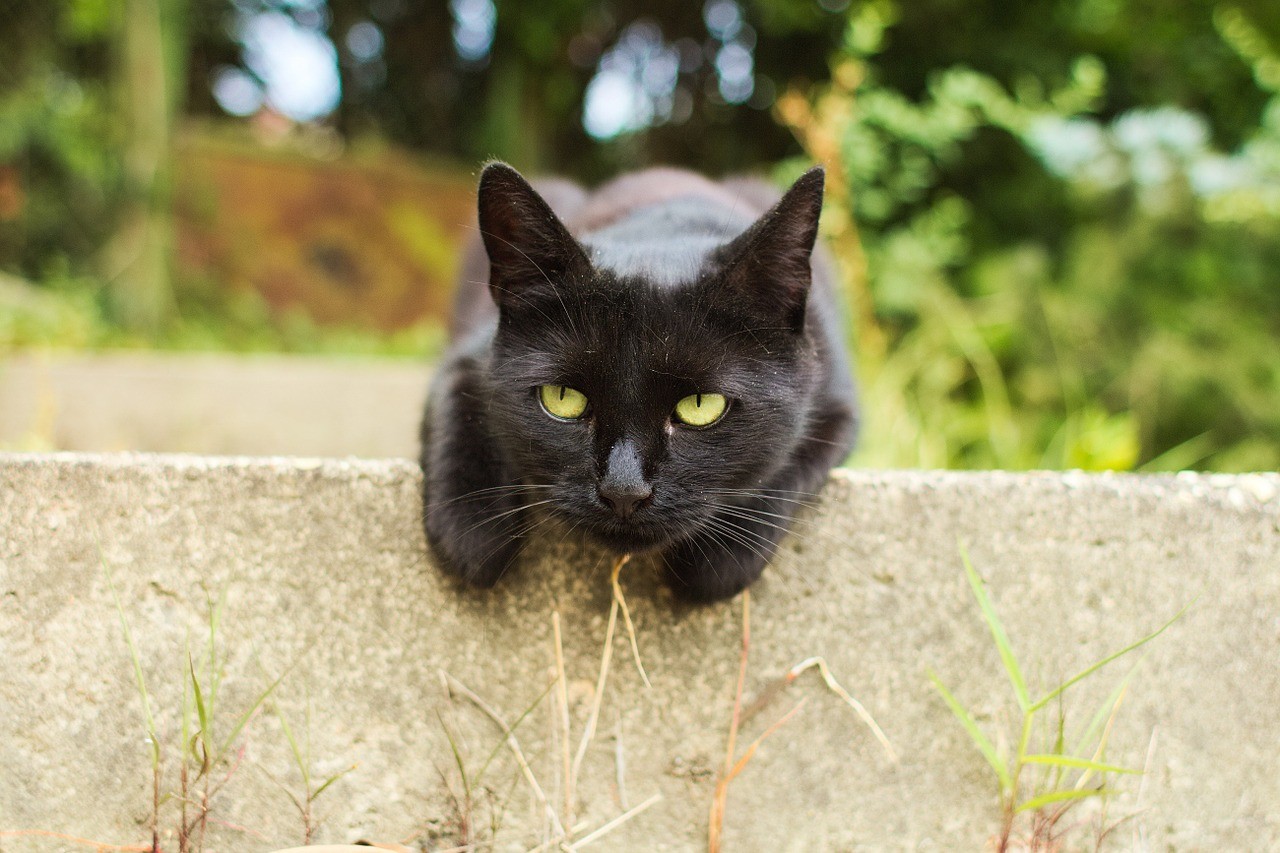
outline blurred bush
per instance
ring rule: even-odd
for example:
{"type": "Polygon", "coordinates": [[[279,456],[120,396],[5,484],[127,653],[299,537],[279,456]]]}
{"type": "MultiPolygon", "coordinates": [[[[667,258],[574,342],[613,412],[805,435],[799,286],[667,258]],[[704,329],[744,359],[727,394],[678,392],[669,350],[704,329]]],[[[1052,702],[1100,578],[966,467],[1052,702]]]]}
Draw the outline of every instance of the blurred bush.
{"type": "Polygon", "coordinates": [[[444,310],[463,193],[477,162],[497,155],[529,171],[555,171],[591,183],[618,171],[664,161],[716,174],[777,166],[784,179],[815,158],[829,166],[827,229],[841,260],[866,392],[866,431],[856,463],[894,466],[1275,469],[1280,463],[1280,6],[1273,1],[992,0],[548,0],[440,0],[0,0],[0,273],[0,346],[39,343],[434,353],[441,335],[419,317],[444,310]],[[424,201],[434,160],[453,194],[424,201]]]}
{"type": "MultiPolygon", "coordinates": [[[[871,465],[937,467],[1266,470],[1280,467],[1280,205],[1280,97],[1272,96],[1264,121],[1231,156],[1212,150],[1205,120],[1179,109],[1128,111],[1106,123],[1084,116],[1100,102],[1106,83],[1103,65],[1091,56],[1078,57],[1059,88],[1010,91],[990,76],[959,66],[934,72],[922,97],[911,100],[885,82],[879,63],[899,7],[883,0],[862,5],[852,16],[829,83],[792,91],[779,101],[778,112],[811,157],[827,164],[831,178],[826,226],[838,251],[855,319],[865,390],[865,436],[855,462],[871,465]],[[1008,163],[987,168],[983,187],[968,191],[953,179],[993,148],[1007,152],[1008,163]],[[983,209],[1006,200],[1027,217],[1045,217],[1053,229],[1028,224],[1009,234],[989,227],[1008,212],[983,209]]],[[[1220,13],[1217,24],[1255,49],[1249,59],[1263,85],[1275,59],[1238,9],[1220,13]]]]}

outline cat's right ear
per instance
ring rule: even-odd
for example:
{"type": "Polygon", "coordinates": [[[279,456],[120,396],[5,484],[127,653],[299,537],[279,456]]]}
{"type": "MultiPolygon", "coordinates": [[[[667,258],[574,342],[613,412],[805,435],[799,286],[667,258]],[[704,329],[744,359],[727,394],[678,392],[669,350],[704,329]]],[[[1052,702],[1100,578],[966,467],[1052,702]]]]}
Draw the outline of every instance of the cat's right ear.
{"type": "Polygon", "coordinates": [[[545,201],[515,169],[502,162],[490,162],[480,175],[478,198],[479,227],[490,262],[490,289],[496,303],[502,308],[514,308],[529,304],[540,294],[554,291],[580,270],[589,265],[584,251],[545,201]]]}

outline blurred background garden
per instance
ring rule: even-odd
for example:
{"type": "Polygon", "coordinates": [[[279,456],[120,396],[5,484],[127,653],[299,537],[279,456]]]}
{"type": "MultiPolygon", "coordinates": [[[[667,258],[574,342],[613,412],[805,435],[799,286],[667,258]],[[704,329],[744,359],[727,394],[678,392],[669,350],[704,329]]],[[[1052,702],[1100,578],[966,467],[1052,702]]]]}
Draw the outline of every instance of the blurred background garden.
{"type": "Polygon", "coordinates": [[[864,392],[865,431],[854,465],[917,467],[1266,470],[1280,468],[1280,12],[1276,0],[1032,0],[705,0],[0,0],[0,356],[36,351],[140,349],[369,355],[425,366],[440,352],[459,246],[471,230],[476,167],[496,156],[531,174],[561,173],[590,184],[645,164],[677,164],[715,175],[755,171],[785,182],[815,160],[829,169],[824,229],[837,255],[864,392]]]}

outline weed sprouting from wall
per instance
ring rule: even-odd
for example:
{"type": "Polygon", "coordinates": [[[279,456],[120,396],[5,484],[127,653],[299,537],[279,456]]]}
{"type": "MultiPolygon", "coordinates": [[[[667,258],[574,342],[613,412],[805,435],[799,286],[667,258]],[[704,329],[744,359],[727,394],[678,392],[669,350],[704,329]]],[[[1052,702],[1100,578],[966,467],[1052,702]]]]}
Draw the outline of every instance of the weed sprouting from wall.
{"type": "MultiPolygon", "coordinates": [[[[1113,723],[1137,665],[1132,668],[1095,712],[1082,734],[1068,744],[1064,714],[1059,710],[1052,740],[1041,752],[1032,751],[1032,735],[1044,711],[1072,687],[1118,659],[1154,640],[1187,612],[1190,603],[1155,631],[1090,665],[1034,700],[1004,627],[988,595],[983,581],[962,547],[961,556],[967,578],[1011,684],[1020,713],[1020,726],[1013,754],[1006,754],[976,722],[974,714],[962,704],[931,669],[928,676],[985,760],[998,781],[1002,823],[994,842],[1000,853],[1008,850],[1016,837],[1025,837],[1027,849],[1053,849],[1063,831],[1062,819],[1074,805],[1087,800],[1102,800],[1116,791],[1108,778],[1144,772],[1106,762],[1106,752],[1113,723]],[[1041,770],[1039,778],[1031,781],[1032,770],[1041,770]]],[[[1099,829],[1100,837],[1110,831],[1109,826],[1099,829]]]]}

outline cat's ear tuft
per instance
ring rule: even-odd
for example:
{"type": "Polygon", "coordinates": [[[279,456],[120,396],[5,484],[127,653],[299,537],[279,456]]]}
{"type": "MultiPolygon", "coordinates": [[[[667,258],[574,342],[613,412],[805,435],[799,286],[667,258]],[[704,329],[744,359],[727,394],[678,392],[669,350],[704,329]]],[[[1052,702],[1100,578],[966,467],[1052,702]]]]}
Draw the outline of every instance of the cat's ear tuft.
{"type": "Polygon", "coordinates": [[[811,258],[816,240],[823,198],[824,170],[815,166],[799,178],[777,203],[744,233],[726,246],[722,253],[724,271],[720,286],[728,291],[727,295],[752,313],[753,320],[785,325],[797,333],[803,329],[808,293],[812,281],[811,258]]]}
{"type": "Polygon", "coordinates": [[[553,290],[568,280],[586,260],[585,252],[545,201],[520,173],[505,163],[495,161],[487,164],[481,172],[478,194],[479,227],[490,263],[490,289],[499,307],[528,303],[536,291],[553,290]]]}

